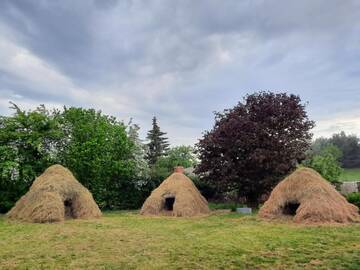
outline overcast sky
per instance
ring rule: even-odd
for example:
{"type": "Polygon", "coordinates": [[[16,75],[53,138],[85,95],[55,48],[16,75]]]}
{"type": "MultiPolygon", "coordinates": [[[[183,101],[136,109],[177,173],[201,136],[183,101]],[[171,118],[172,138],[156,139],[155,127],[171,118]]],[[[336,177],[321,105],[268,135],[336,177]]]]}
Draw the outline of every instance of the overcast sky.
{"type": "Polygon", "coordinates": [[[64,0],[60,1],[44,0],[0,0],[0,114],[10,114],[9,100],[28,110],[42,103],[50,107],[75,106],[100,109],[125,121],[132,117],[142,128],[142,136],[150,128],[152,116],[157,116],[162,130],[168,133],[171,144],[191,144],[197,141],[204,130],[211,129],[213,122],[213,112],[232,107],[238,103],[246,93],[262,90],[283,91],[300,95],[303,101],[309,102],[307,108],[310,118],[316,121],[315,136],[327,136],[342,130],[360,135],[360,1],[304,0],[300,1],[216,0],[199,1],[189,0],[148,0],[96,1],[64,0]]]}

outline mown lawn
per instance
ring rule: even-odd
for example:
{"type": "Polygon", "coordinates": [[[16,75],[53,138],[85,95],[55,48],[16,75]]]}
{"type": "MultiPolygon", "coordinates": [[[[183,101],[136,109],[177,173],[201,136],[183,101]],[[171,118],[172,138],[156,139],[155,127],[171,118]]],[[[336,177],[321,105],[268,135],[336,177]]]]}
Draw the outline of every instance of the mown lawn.
{"type": "Polygon", "coordinates": [[[108,212],[103,218],[96,220],[69,220],[62,224],[30,224],[10,223],[0,216],[0,269],[353,269],[360,270],[360,224],[348,226],[327,226],[315,227],[303,226],[290,223],[271,223],[263,221],[254,216],[242,216],[232,213],[211,216],[203,218],[153,218],[141,216],[134,212],[108,212]]]}
{"type": "Polygon", "coordinates": [[[360,168],[357,168],[353,169],[345,169],[340,177],[340,181],[360,181],[360,168]]]}

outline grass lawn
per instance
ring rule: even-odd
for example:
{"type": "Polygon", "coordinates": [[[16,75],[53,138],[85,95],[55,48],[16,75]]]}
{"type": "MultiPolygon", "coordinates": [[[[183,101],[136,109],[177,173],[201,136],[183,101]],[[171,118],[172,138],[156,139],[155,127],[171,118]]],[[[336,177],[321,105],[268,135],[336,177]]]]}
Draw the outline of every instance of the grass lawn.
{"type": "Polygon", "coordinates": [[[10,223],[0,216],[0,269],[351,269],[360,270],[360,224],[348,226],[329,226],[315,227],[303,226],[290,223],[271,223],[263,221],[254,216],[242,216],[232,213],[199,218],[143,217],[134,212],[108,212],[99,220],[69,220],[62,224],[30,224],[10,223]]]}
{"type": "Polygon", "coordinates": [[[360,181],[360,168],[356,168],[354,169],[344,169],[344,171],[340,177],[340,181],[356,181],[356,180],[360,181]]]}

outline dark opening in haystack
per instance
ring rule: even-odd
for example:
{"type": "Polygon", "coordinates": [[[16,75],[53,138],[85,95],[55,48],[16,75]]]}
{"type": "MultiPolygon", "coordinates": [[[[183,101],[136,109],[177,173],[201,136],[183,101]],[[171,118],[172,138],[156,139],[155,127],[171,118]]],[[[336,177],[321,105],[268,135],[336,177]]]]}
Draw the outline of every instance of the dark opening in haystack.
{"type": "Polygon", "coordinates": [[[271,193],[269,198],[262,207],[259,212],[259,217],[270,219],[280,219],[283,217],[289,217],[296,222],[309,224],[316,223],[333,223],[331,222],[341,223],[360,222],[360,217],[358,213],[358,209],[355,205],[348,203],[346,199],[332,185],[313,169],[303,167],[298,169],[283,180],[275,187],[271,193]]]}
{"type": "Polygon", "coordinates": [[[297,210],[300,205],[299,203],[295,202],[288,202],[288,204],[287,202],[283,208],[283,214],[286,215],[295,216],[297,210]]]}
{"type": "Polygon", "coordinates": [[[190,178],[183,174],[184,168],[182,167],[176,167],[175,172],[162,182],[159,187],[154,190],[144,203],[140,212],[142,215],[159,215],[183,217],[187,217],[205,215],[210,212],[207,201],[200,193],[190,178]]]}
{"type": "Polygon", "coordinates": [[[70,218],[75,218],[74,213],[72,201],[73,200],[69,199],[64,201],[65,214],[65,218],[69,219],[70,218]]]}
{"type": "Polygon", "coordinates": [[[173,206],[175,201],[175,197],[169,197],[165,198],[165,200],[164,209],[167,211],[173,211],[173,206]]]}

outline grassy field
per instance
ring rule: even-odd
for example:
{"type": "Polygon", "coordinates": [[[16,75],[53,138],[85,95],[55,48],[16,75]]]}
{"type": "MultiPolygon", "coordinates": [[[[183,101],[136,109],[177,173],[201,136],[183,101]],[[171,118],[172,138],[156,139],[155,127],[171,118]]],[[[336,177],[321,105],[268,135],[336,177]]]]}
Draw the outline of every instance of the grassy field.
{"type": "Polygon", "coordinates": [[[353,169],[344,169],[344,171],[340,177],[340,180],[343,181],[356,181],[356,180],[360,181],[360,168],[357,168],[353,169]]]}
{"type": "Polygon", "coordinates": [[[353,269],[360,270],[360,225],[311,227],[297,225],[290,223],[271,223],[260,220],[254,216],[242,216],[232,213],[211,216],[203,218],[153,218],[140,216],[134,212],[108,212],[103,218],[96,220],[69,220],[62,224],[30,224],[10,223],[0,216],[0,269],[353,269]]]}

